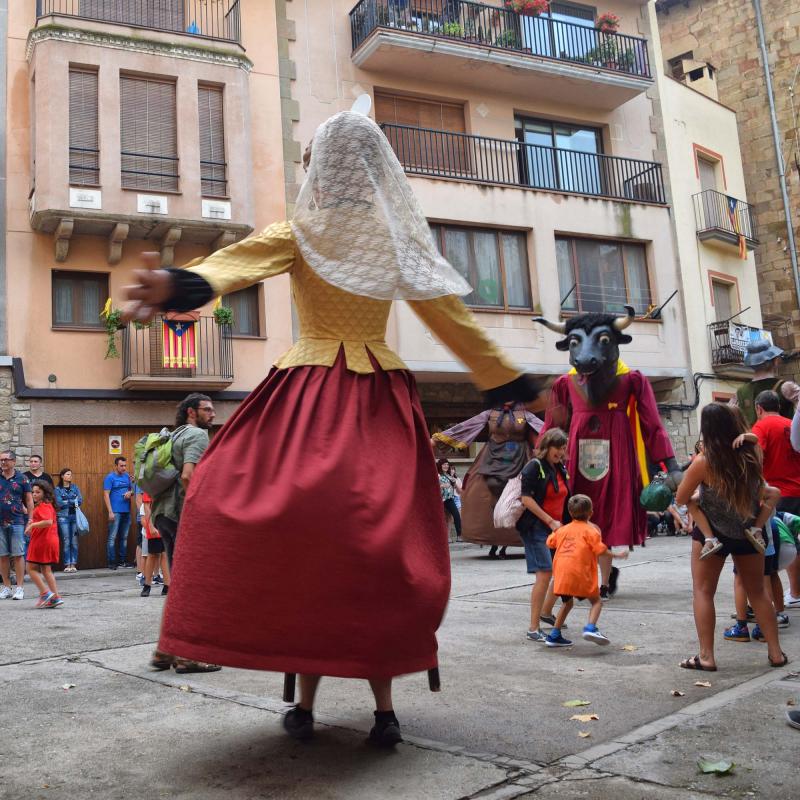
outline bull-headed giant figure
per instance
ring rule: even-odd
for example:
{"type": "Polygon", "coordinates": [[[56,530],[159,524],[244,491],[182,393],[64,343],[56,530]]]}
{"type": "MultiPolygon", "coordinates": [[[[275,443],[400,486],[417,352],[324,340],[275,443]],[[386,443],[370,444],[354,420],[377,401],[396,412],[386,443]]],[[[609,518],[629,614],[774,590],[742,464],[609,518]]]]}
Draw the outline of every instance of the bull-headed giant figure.
{"type": "MultiPolygon", "coordinates": [[[[680,472],[672,446],[659,416],[652,387],[642,373],[628,368],[620,358],[618,345],[631,343],[632,337],[623,332],[634,320],[634,308],[626,306],[627,315],[619,317],[611,314],[589,313],[576,316],[563,323],[554,323],[538,316],[534,320],[565,337],[556,343],[557,350],[570,352],[571,371],[557,379],[553,385],[543,430],[557,426],[569,432],[569,467],[571,492],[589,495],[594,505],[593,521],[601,528],[604,542],[608,548],[641,544],[647,535],[646,512],[638,500],[642,489],[649,482],[648,463],[664,463],[674,483],[680,480],[680,472]]],[[[610,553],[600,557],[603,595],[612,594],[616,587],[617,569],[612,570],[610,553]]]]}

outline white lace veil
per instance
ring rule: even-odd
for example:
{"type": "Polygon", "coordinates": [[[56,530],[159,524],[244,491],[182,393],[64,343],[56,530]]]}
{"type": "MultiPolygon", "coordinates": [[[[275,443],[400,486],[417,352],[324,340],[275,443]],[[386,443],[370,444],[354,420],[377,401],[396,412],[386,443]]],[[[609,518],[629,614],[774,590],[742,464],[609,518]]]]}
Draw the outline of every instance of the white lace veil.
{"type": "Polygon", "coordinates": [[[471,291],[469,284],[438,252],[425,216],[387,139],[372,119],[353,111],[344,111],[330,118],[318,128],[313,140],[309,170],[299,193],[292,225],[297,244],[306,262],[325,281],[350,293],[380,299],[428,299],[451,294],[464,295],[471,291]]]}

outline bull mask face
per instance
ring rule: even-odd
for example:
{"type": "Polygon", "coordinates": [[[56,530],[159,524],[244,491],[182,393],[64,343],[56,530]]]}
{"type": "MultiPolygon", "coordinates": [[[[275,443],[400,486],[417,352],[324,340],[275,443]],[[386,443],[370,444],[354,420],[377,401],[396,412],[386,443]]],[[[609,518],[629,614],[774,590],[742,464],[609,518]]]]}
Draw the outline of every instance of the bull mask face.
{"type": "Polygon", "coordinates": [[[599,371],[605,372],[612,367],[616,372],[616,366],[619,356],[618,334],[609,326],[598,326],[587,332],[581,329],[575,329],[569,333],[567,337],[557,342],[556,346],[559,351],[568,351],[571,364],[580,375],[590,376],[599,371]]]}

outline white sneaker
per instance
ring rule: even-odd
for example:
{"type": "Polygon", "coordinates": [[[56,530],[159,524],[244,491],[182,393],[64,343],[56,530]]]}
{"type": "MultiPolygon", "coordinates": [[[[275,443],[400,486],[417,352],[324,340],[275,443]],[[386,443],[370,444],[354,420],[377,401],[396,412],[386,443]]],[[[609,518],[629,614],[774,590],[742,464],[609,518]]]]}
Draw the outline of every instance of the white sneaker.
{"type": "Polygon", "coordinates": [[[12,593],[11,589],[3,585],[0,591],[0,599],[6,599],[11,597],[12,593]]]}
{"type": "Polygon", "coordinates": [[[11,599],[16,600],[24,600],[24,589],[22,586],[18,586],[14,592],[11,599]]]}
{"type": "MultiPolygon", "coordinates": [[[[784,605],[789,608],[800,608],[800,597],[793,597],[788,590],[784,596],[784,605]]],[[[2,593],[0,593],[0,597],[2,597],[2,593]]]]}

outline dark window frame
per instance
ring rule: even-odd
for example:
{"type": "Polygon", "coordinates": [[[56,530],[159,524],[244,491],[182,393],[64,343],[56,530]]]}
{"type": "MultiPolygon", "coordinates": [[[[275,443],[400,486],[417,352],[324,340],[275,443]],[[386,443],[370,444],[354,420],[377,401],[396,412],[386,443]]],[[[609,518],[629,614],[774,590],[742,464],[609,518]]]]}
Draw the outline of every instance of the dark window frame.
{"type": "MultiPolygon", "coordinates": [[[[502,290],[503,306],[473,304],[465,297],[464,302],[470,308],[476,311],[493,313],[516,314],[520,313],[527,314],[533,311],[534,305],[528,248],[528,240],[527,231],[516,229],[475,226],[438,222],[431,222],[430,227],[435,240],[442,255],[447,258],[445,230],[461,231],[470,234],[474,232],[494,233],[498,257],[499,277],[499,284],[502,290]],[[522,276],[527,287],[528,306],[509,306],[507,292],[507,278],[504,248],[502,244],[503,235],[523,236],[525,244],[523,250],[525,257],[524,271],[522,276]]],[[[475,282],[471,277],[467,279],[474,289],[475,282]]]]}
{"type": "Polygon", "coordinates": [[[264,331],[265,323],[263,309],[264,300],[263,291],[263,284],[259,283],[222,296],[222,305],[232,310],[234,318],[234,323],[231,327],[231,336],[235,338],[262,339],[266,338],[264,331]],[[257,321],[257,332],[242,332],[239,326],[240,324],[239,320],[241,315],[237,314],[237,308],[230,305],[230,297],[237,295],[243,297],[245,293],[251,293],[255,298],[254,303],[255,317],[257,321]]]}
{"type": "Polygon", "coordinates": [[[107,324],[99,315],[110,295],[109,284],[109,273],[71,270],[61,270],[53,269],[51,273],[51,328],[57,330],[85,330],[89,331],[104,330],[107,324]],[[96,322],[89,322],[75,321],[80,318],[81,293],[75,291],[75,287],[73,285],[72,310],[72,322],[57,322],[56,317],[56,284],[58,279],[74,281],[90,281],[100,284],[100,305],[96,322]]]}
{"type": "MultiPolygon", "coordinates": [[[[645,273],[647,281],[648,306],[653,304],[653,285],[650,260],[646,242],[615,239],[606,239],[588,236],[579,236],[564,234],[558,234],[554,239],[568,242],[569,246],[570,265],[572,269],[573,281],[575,288],[568,297],[576,299],[576,308],[560,308],[561,316],[567,316],[585,313],[581,291],[580,265],[577,253],[577,242],[582,241],[605,245],[615,245],[619,247],[622,267],[622,274],[626,296],[625,303],[634,305],[630,292],[626,247],[638,247],[642,250],[645,273]]],[[[564,295],[573,287],[562,287],[559,280],[559,292],[563,302],[564,295]]],[[[615,313],[620,309],[604,308],[601,313],[615,313]]],[[[638,317],[643,317],[648,309],[636,309],[638,317]]],[[[589,309],[595,311],[598,309],[589,309]]]]}

